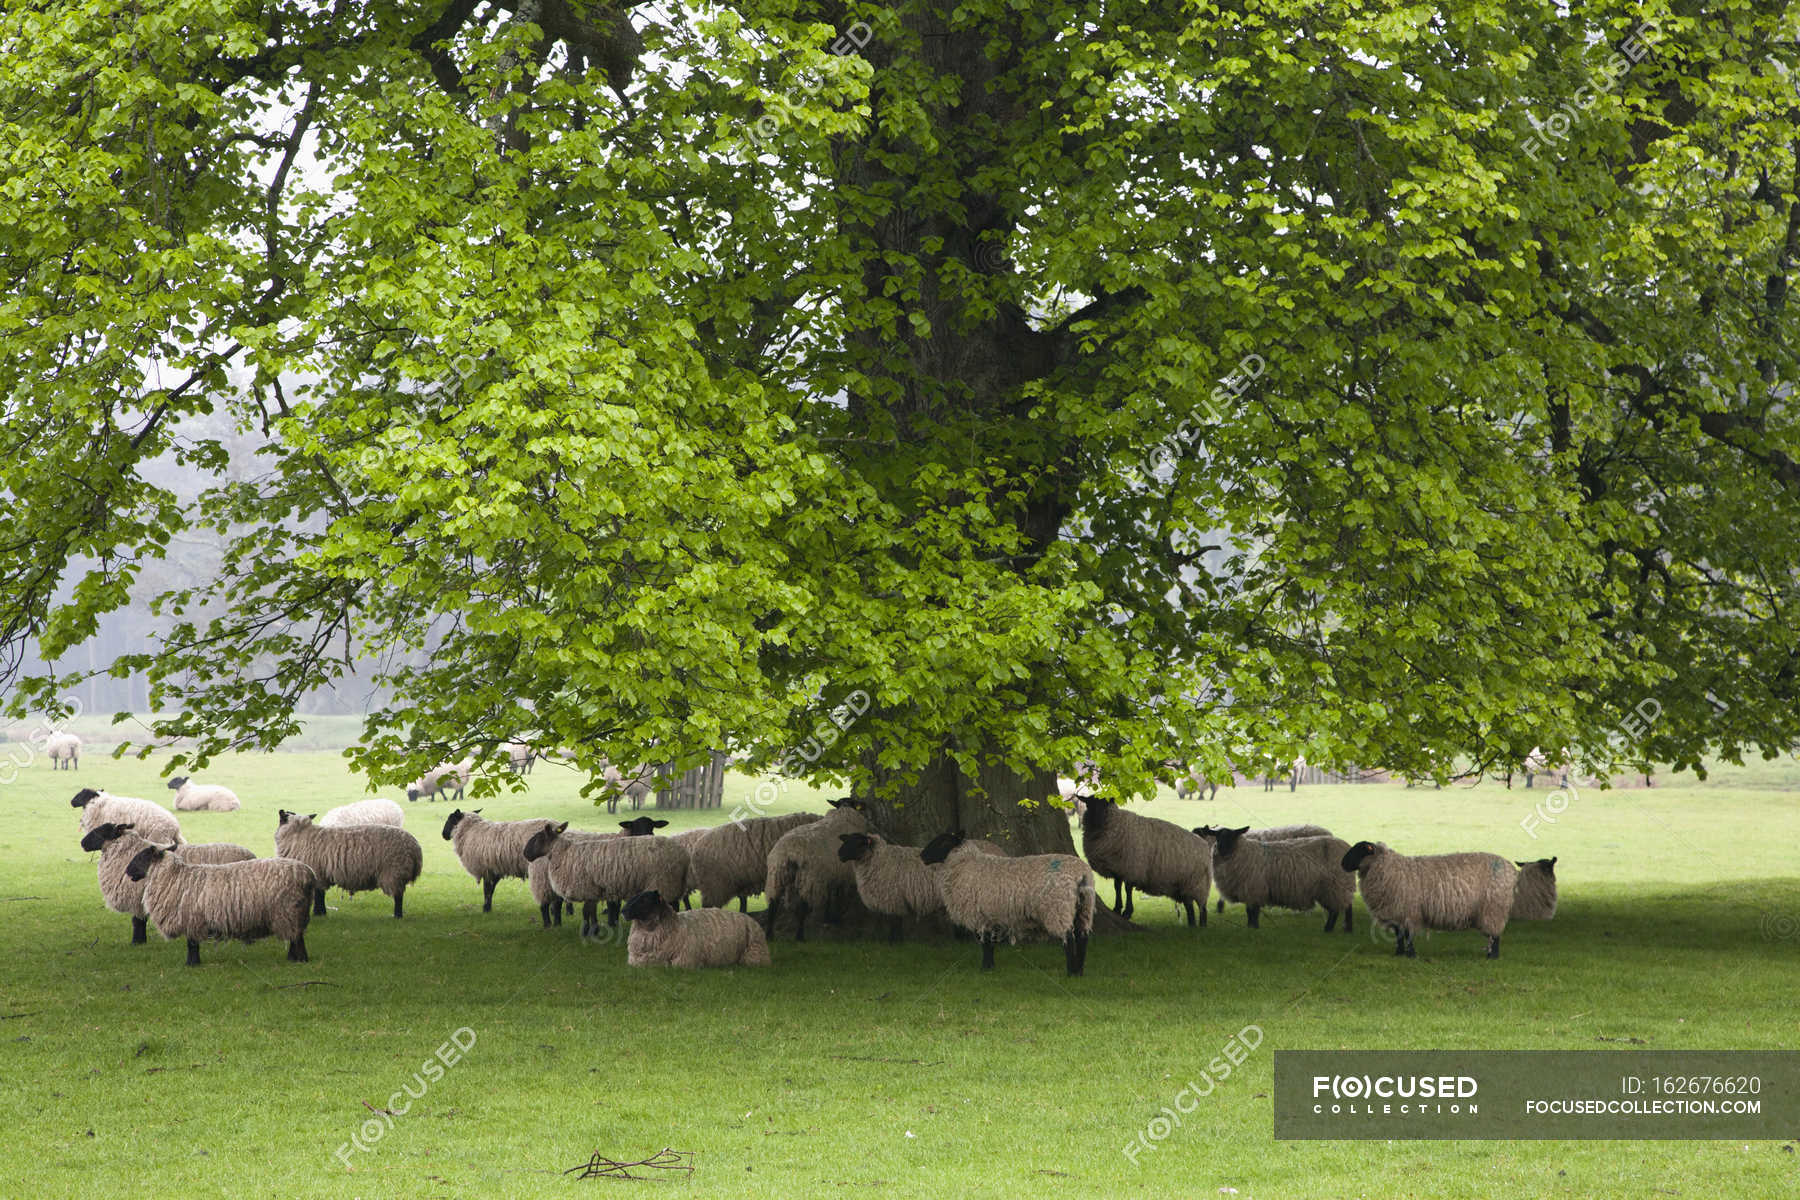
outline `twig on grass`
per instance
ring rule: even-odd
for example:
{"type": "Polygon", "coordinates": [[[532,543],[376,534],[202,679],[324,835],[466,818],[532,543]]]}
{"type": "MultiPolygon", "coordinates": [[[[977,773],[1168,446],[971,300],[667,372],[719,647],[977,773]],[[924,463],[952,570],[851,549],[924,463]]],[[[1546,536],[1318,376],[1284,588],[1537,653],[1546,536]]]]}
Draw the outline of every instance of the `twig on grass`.
{"type": "Polygon", "coordinates": [[[39,1014],[43,1010],[31,1010],[4,1014],[0,1014],[0,1020],[21,1018],[39,1014]]]}
{"type": "Polygon", "coordinates": [[[0,898],[0,903],[7,902],[34,901],[38,901],[46,898],[38,896],[14,896],[0,898]]]}
{"type": "Polygon", "coordinates": [[[301,988],[311,986],[339,986],[329,981],[317,980],[309,980],[302,982],[276,986],[275,990],[286,990],[296,988],[301,988]]]}
{"type": "Polygon", "coordinates": [[[906,1058],[836,1055],[828,1055],[827,1057],[835,1060],[865,1062],[895,1063],[899,1064],[924,1066],[931,1065],[942,1065],[945,1060],[922,1060],[914,1058],[906,1058]]]}
{"type": "Polygon", "coordinates": [[[389,1116],[395,1116],[402,1115],[390,1109],[384,1108],[377,1108],[365,1100],[361,1101],[367,1109],[374,1113],[389,1116]]]}
{"type": "Polygon", "coordinates": [[[597,1152],[587,1162],[563,1171],[564,1176],[581,1172],[575,1179],[603,1178],[642,1180],[652,1177],[630,1174],[633,1167],[680,1171],[690,1174],[695,1170],[692,1164],[693,1152],[676,1150],[666,1147],[648,1159],[632,1162],[613,1160],[597,1152]]]}

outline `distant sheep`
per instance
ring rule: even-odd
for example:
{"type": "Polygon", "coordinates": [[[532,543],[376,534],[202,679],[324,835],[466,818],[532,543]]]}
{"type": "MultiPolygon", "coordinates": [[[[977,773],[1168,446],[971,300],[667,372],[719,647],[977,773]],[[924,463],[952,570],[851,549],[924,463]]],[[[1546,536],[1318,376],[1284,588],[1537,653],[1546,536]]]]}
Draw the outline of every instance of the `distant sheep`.
{"type": "MultiPolygon", "coordinates": [[[[101,851],[97,874],[103,901],[110,910],[132,917],[131,945],[147,943],[147,914],[143,900],[144,884],[127,878],[126,869],[140,851],[151,844],[136,835],[129,824],[101,823],[88,832],[80,841],[82,851],[101,851]]],[[[200,845],[182,844],[179,849],[184,861],[198,865],[213,865],[253,859],[255,855],[245,847],[229,843],[209,843],[200,845]]]]}
{"type": "Polygon", "coordinates": [[[510,741],[502,744],[501,749],[507,756],[509,765],[514,772],[521,775],[529,775],[538,756],[536,750],[527,743],[519,741],[510,741]]]}
{"type": "Polygon", "coordinates": [[[325,915],[325,893],[329,886],[338,886],[348,893],[377,889],[394,899],[394,918],[402,918],[405,887],[418,879],[422,869],[422,849],[418,841],[405,830],[386,824],[320,827],[311,816],[280,810],[275,842],[277,855],[306,863],[318,879],[314,893],[314,915],[325,915]]]}
{"type": "Polygon", "coordinates": [[[80,826],[84,834],[104,823],[131,824],[138,835],[149,841],[160,843],[181,843],[182,837],[178,819],[166,809],[148,800],[117,796],[90,788],[85,788],[75,793],[70,806],[83,809],[80,826]]]}
{"type": "Polygon", "coordinates": [[[632,925],[627,945],[630,967],[661,965],[685,968],[771,965],[768,941],[758,921],[745,914],[722,909],[706,909],[678,914],[655,890],[635,894],[624,907],[623,915],[632,925]]]}
{"type": "Polygon", "coordinates": [[[1329,914],[1324,931],[1331,932],[1341,914],[1346,935],[1353,931],[1353,905],[1356,878],[1342,869],[1342,860],[1351,847],[1343,840],[1328,836],[1264,841],[1248,838],[1249,828],[1209,830],[1204,826],[1194,832],[1213,843],[1213,880],[1224,899],[1245,904],[1249,928],[1258,928],[1261,908],[1271,906],[1306,911],[1319,904],[1329,914]]]}
{"type": "Polygon", "coordinates": [[[839,859],[852,865],[858,895],[866,909],[889,916],[889,943],[901,942],[903,919],[933,916],[945,910],[936,874],[922,860],[919,848],[891,843],[873,833],[840,833],[839,859]]]}
{"type": "Polygon", "coordinates": [[[49,734],[45,741],[45,751],[51,761],[53,770],[73,770],[77,768],[83,741],[72,732],[59,731],[49,734]]]}
{"type": "Polygon", "coordinates": [[[304,933],[310,918],[315,882],[313,872],[304,863],[281,857],[208,866],[184,862],[179,847],[152,844],[139,851],[126,868],[127,879],[145,883],[144,903],[148,916],[164,939],[187,938],[187,966],[200,966],[199,940],[230,938],[249,942],[271,935],[288,942],[288,962],[308,962],[304,933]]]}
{"type": "Polygon", "coordinates": [[[433,768],[408,786],[407,797],[409,802],[425,797],[433,803],[440,794],[455,792],[454,800],[459,803],[464,799],[464,790],[471,777],[473,762],[472,757],[467,757],[454,764],[445,763],[433,768]]]}
{"type": "Polygon", "coordinates": [[[187,776],[170,778],[166,786],[175,792],[174,807],[177,811],[200,811],[223,812],[238,811],[241,802],[232,790],[220,785],[206,785],[195,783],[187,776]]]}
{"type": "Polygon", "coordinates": [[[765,928],[772,938],[783,903],[792,904],[796,919],[796,941],[804,941],[805,922],[812,909],[821,909],[827,922],[836,921],[842,902],[856,891],[855,875],[849,865],[838,858],[839,834],[869,831],[866,802],[847,797],[829,802],[834,811],[819,820],[791,830],[776,841],[769,851],[764,889],[768,899],[765,928]]]}
{"type": "Polygon", "coordinates": [[[1415,934],[1420,929],[1460,930],[1473,927],[1488,935],[1487,958],[1498,958],[1500,942],[1513,902],[1518,869],[1498,854],[1464,853],[1429,856],[1408,856],[1395,853],[1384,844],[1361,841],[1352,846],[1341,861],[1342,868],[1359,874],[1363,896],[1372,917],[1396,932],[1396,956],[1416,957],[1415,934]]]}
{"type": "Polygon", "coordinates": [[[629,800],[631,810],[641,809],[646,798],[654,794],[656,773],[655,767],[645,764],[639,764],[633,767],[629,773],[622,773],[617,766],[607,763],[603,769],[604,793],[609,813],[616,813],[618,803],[622,798],[629,800]]]}
{"type": "Polygon", "coordinates": [[[491,912],[493,894],[499,880],[510,877],[529,878],[529,864],[524,857],[524,847],[531,837],[553,823],[544,818],[509,821],[491,821],[481,817],[479,809],[466,812],[458,808],[449,815],[442,829],[442,839],[451,842],[458,859],[466,872],[481,882],[483,889],[483,912],[491,912]]]}
{"type": "Polygon", "coordinates": [[[795,813],[778,816],[735,819],[710,830],[690,847],[692,885],[699,890],[703,907],[722,907],[736,897],[742,912],[747,912],[747,897],[762,893],[767,879],[767,858],[776,841],[794,829],[821,820],[819,813],[795,813]]]}
{"type": "Polygon", "coordinates": [[[1115,883],[1115,911],[1128,918],[1134,910],[1131,889],[1172,898],[1183,906],[1189,927],[1206,924],[1206,907],[1212,888],[1212,848],[1203,838],[1173,823],[1127,811],[1110,800],[1085,795],[1086,811],[1082,819],[1083,851],[1089,865],[1096,874],[1112,877],[1115,883]]]}
{"type": "Polygon", "coordinates": [[[1516,863],[1519,871],[1509,918],[1516,920],[1549,920],[1554,917],[1557,906],[1557,885],[1554,870],[1558,858],[1552,858],[1516,863]]]}
{"type": "Polygon", "coordinates": [[[921,862],[936,869],[946,913],[952,922],[975,933],[982,943],[982,970],[994,968],[994,944],[1001,936],[1014,943],[1022,936],[1040,932],[1063,942],[1067,975],[1083,975],[1086,949],[1092,927],[1096,900],[1093,871],[1075,855],[1044,854],[1010,858],[984,853],[957,831],[934,837],[921,852],[921,862]]]}
{"type": "Polygon", "coordinates": [[[404,825],[404,813],[399,804],[389,799],[377,797],[340,805],[326,812],[317,822],[320,827],[333,828],[357,825],[381,824],[399,827],[404,825]]]}

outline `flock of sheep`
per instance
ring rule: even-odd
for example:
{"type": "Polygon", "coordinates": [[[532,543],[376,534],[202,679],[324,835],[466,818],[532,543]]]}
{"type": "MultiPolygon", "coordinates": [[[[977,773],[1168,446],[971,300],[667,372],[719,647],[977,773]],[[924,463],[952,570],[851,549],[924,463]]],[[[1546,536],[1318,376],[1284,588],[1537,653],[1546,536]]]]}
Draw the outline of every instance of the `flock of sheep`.
{"type": "MultiPolygon", "coordinates": [[[[1072,854],[1010,855],[998,845],[948,831],[921,848],[894,844],[870,826],[867,803],[850,797],[831,802],[829,813],[746,818],[669,837],[656,834],[669,822],[643,816],[620,822],[621,832],[581,831],[545,818],[496,822],[457,807],[440,831],[465,870],[482,884],[485,912],[501,879],[525,878],[545,928],[582,905],[582,936],[599,935],[602,902],[611,928],[629,921],[628,963],[695,967],[770,964],[768,942],[782,913],[791,913],[798,941],[814,911],[832,921],[852,897],[889,923],[890,940],[899,941],[904,921],[940,918],[980,939],[983,969],[993,967],[995,942],[1042,935],[1063,942],[1068,975],[1082,975],[1097,902],[1095,875],[1114,881],[1114,911],[1129,918],[1137,891],[1181,904],[1189,925],[1205,925],[1210,894],[1243,906],[1251,929],[1265,907],[1326,910],[1325,930],[1351,932],[1358,882],[1372,918],[1394,934],[1396,955],[1416,956],[1415,936],[1420,929],[1480,929],[1493,958],[1508,919],[1550,919],[1556,908],[1555,858],[1516,864],[1492,853],[1404,856],[1379,843],[1342,841],[1319,825],[1293,825],[1261,830],[1181,826],[1084,794],[1076,804],[1085,859],[1072,854]],[[748,897],[767,896],[760,920],[748,914],[748,897]]],[[[280,810],[273,859],[229,843],[187,844],[175,814],[155,803],[83,788],[70,803],[81,810],[82,849],[99,850],[98,879],[106,907],[132,917],[132,943],[145,943],[148,922],[166,939],[186,938],[189,965],[198,965],[202,939],[280,937],[291,961],[308,961],[304,935],[310,917],[324,915],[326,890],[383,891],[402,918],[405,889],[422,873],[423,853],[398,804],[384,799],[360,800],[316,817],[280,810]]],[[[178,810],[232,811],[239,805],[229,790],[181,778],[170,781],[178,810]]],[[[409,796],[461,793],[469,767],[452,763],[409,787],[409,796]]]]}

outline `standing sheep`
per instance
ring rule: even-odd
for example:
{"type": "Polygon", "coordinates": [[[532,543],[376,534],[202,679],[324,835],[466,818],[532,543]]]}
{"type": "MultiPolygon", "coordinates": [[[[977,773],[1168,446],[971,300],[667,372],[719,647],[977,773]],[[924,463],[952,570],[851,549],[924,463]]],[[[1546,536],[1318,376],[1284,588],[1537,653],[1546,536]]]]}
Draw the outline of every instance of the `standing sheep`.
{"type": "Polygon", "coordinates": [[[75,794],[70,805],[83,810],[79,828],[84,834],[104,823],[131,824],[138,835],[149,841],[180,844],[182,838],[179,823],[176,817],[166,809],[148,800],[117,796],[90,788],[84,788],[75,794]]]}
{"type": "Polygon", "coordinates": [[[1172,898],[1183,906],[1189,927],[1206,925],[1206,907],[1212,888],[1212,854],[1210,845],[1202,838],[1174,823],[1129,812],[1109,800],[1085,795],[1086,811],[1082,819],[1083,851],[1094,873],[1113,878],[1115,885],[1115,911],[1128,918],[1134,910],[1131,888],[1172,898]]]}
{"type": "Polygon", "coordinates": [[[1213,878],[1223,898],[1246,905],[1249,928],[1258,928],[1261,908],[1271,905],[1305,912],[1318,903],[1329,913],[1324,931],[1330,932],[1342,914],[1345,934],[1353,933],[1353,903],[1356,879],[1342,869],[1342,860],[1351,847],[1333,836],[1264,841],[1248,838],[1249,828],[1209,830],[1206,826],[1193,832],[1213,843],[1213,878]]]}
{"type": "Polygon", "coordinates": [[[460,803],[464,797],[464,790],[471,776],[473,764],[473,757],[466,757],[455,764],[445,763],[433,768],[408,786],[407,798],[410,803],[424,796],[434,803],[439,794],[454,791],[456,802],[460,803]]]}
{"type": "Polygon", "coordinates": [[[199,940],[230,938],[250,942],[272,935],[288,942],[288,962],[309,962],[304,940],[315,883],[313,873],[305,864],[285,858],[260,859],[216,865],[197,865],[184,862],[178,847],[152,844],[141,850],[126,867],[127,879],[145,883],[145,909],[163,939],[187,938],[187,966],[200,966],[199,940]]]}
{"type": "Polygon", "coordinates": [[[902,925],[905,917],[921,918],[944,912],[944,904],[936,875],[922,860],[919,848],[894,844],[874,834],[845,833],[839,835],[839,859],[852,865],[857,892],[863,904],[872,912],[888,915],[890,919],[888,942],[898,944],[902,939],[902,925]]]}
{"type": "MultiPolygon", "coordinates": [[[[1290,825],[1249,830],[1244,836],[1255,841],[1270,841],[1309,837],[1327,837],[1334,836],[1329,829],[1319,825],[1303,824],[1290,825]]],[[[1211,837],[1219,831],[1210,825],[1196,828],[1193,832],[1203,837],[1211,837]]],[[[1217,901],[1215,912],[1223,913],[1226,902],[1222,895],[1217,901]]]]}
{"type": "Polygon", "coordinates": [[[167,784],[168,789],[175,791],[174,808],[178,811],[200,811],[223,812],[237,811],[240,807],[240,801],[233,791],[220,785],[205,785],[192,782],[189,777],[172,777],[167,784]]]}
{"type": "Polygon", "coordinates": [[[772,963],[764,931],[753,917],[723,909],[706,909],[678,914],[654,889],[634,895],[624,907],[623,916],[632,923],[627,945],[629,966],[665,965],[686,968],[737,966],[768,966],[772,963]]]}
{"type": "Polygon", "coordinates": [[[1384,844],[1361,841],[1352,846],[1341,861],[1342,869],[1359,873],[1363,897],[1372,917],[1396,932],[1396,956],[1416,957],[1415,934],[1420,929],[1457,930],[1475,927],[1488,936],[1487,958],[1498,958],[1500,941],[1512,906],[1517,870],[1511,862],[1497,855],[1473,852],[1430,856],[1402,856],[1384,844]]]}
{"type": "Polygon", "coordinates": [[[583,904],[583,937],[598,935],[597,903],[608,902],[608,925],[617,925],[619,906],[639,892],[652,890],[675,895],[684,884],[687,872],[687,853],[668,839],[646,836],[615,836],[580,840],[563,836],[568,831],[568,822],[547,825],[527,841],[523,852],[527,862],[549,858],[548,883],[555,895],[583,904]]]}
{"type": "Polygon", "coordinates": [[[603,770],[604,793],[609,813],[616,813],[618,803],[621,798],[629,799],[631,810],[639,810],[647,797],[654,793],[655,768],[647,764],[637,764],[629,774],[624,774],[614,765],[607,763],[603,770]]]}
{"type": "Polygon", "coordinates": [[[691,847],[691,881],[701,894],[701,904],[705,907],[722,907],[736,897],[741,912],[747,912],[747,897],[762,893],[767,877],[767,862],[770,851],[780,838],[795,829],[822,819],[817,813],[795,813],[779,816],[735,819],[712,829],[691,847]]]}
{"type": "Polygon", "coordinates": [[[404,812],[396,802],[382,797],[375,797],[338,806],[326,812],[318,821],[318,826],[330,828],[355,825],[382,824],[399,827],[404,825],[404,812]]]}
{"type": "Polygon", "coordinates": [[[59,731],[49,734],[45,741],[45,749],[54,770],[74,770],[78,765],[82,743],[80,738],[72,732],[59,731]]]}
{"type": "Polygon", "coordinates": [[[1549,920],[1554,917],[1557,905],[1557,885],[1554,870],[1558,858],[1552,858],[1516,863],[1519,871],[1509,918],[1516,920],[1549,920]]]}
{"type": "Polygon", "coordinates": [[[524,847],[531,837],[552,823],[542,818],[500,822],[481,818],[479,809],[466,812],[458,808],[449,815],[442,829],[442,839],[451,842],[456,856],[466,872],[481,882],[483,890],[483,912],[491,912],[493,894],[499,880],[509,877],[528,878],[529,864],[524,857],[524,847]]]}
{"type": "MultiPolygon", "coordinates": [[[[108,909],[132,917],[131,945],[147,943],[146,921],[148,915],[143,901],[144,884],[126,878],[126,869],[140,851],[151,844],[135,834],[130,824],[104,823],[93,828],[80,841],[81,850],[102,852],[96,871],[102,899],[108,909]]],[[[215,865],[252,859],[257,857],[245,847],[229,843],[209,843],[197,845],[184,844],[178,847],[184,861],[198,865],[215,865]]]]}
{"type": "Polygon", "coordinates": [[[837,921],[840,903],[855,892],[855,876],[849,865],[838,858],[839,834],[869,832],[865,802],[848,797],[829,802],[834,811],[817,821],[803,825],[784,834],[770,849],[766,863],[765,891],[768,899],[765,929],[772,939],[782,903],[792,902],[796,918],[796,941],[804,941],[805,920],[813,908],[821,908],[828,923],[837,921]]]}
{"type": "MultiPolygon", "coordinates": [[[[573,902],[555,892],[550,881],[550,861],[547,856],[528,861],[526,877],[533,901],[538,907],[544,928],[560,927],[565,910],[572,916],[575,910],[573,902]]],[[[568,830],[560,836],[565,840],[601,840],[619,838],[621,834],[568,830]]]]}
{"type": "Polygon", "coordinates": [[[1063,941],[1067,975],[1082,976],[1096,901],[1094,874],[1085,862],[1073,855],[1047,854],[1010,858],[984,853],[957,831],[935,837],[921,852],[921,862],[936,869],[946,913],[953,922],[976,933],[982,943],[982,970],[994,968],[994,944],[1001,936],[1014,943],[1023,935],[1039,932],[1063,941]]]}
{"type": "Polygon", "coordinates": [[[509,741],[502,744],[501,749],[507,756],[509,765],[516,774],[529,775],[538,756],[536,750],[527,743],[520,741],[509,741]]]}
{"type": "Polygon", "coordinates": [[[689,855],[689,870],[684,891],[675,907],[693,909],[692,892],[699,888],[698,879],[693,860],[693,853],[702,838],[713,832],[715,827],[697,827],[669,836],[669,840],[682,847],[689,855]]]}
{"type": "Polygon", "coordinates": [[[275,843],[277,855],[306,863],[315,874],[314,915],[326,914],[325,894],[329,886],[338,886],[348,893],[378,889],[393,899],[395,919],[402,918],[405,887],[418,879],[422,869],[422,849],[418,841],[403,829],[384,824],[323,827],[316,825],[314,816],[280,810],[275,843]]]}

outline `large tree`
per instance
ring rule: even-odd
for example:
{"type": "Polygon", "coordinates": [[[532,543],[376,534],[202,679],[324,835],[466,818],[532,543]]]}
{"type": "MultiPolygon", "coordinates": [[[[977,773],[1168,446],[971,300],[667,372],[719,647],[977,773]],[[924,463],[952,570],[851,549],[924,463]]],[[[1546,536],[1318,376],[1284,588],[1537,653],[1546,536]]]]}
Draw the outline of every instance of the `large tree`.
{"type": "MultiPolygon", "coordinates": [[[[1172,760],[1382,764],[1413,773],[1517,765],[1534,747],[1567,748],[1593,766],[1792,746],[1799,726],[1800,443],[1789,288],[1800,243],[1795,17],[1782,5],[1309,4],[975,0],[613,8],[580,0],[29,0],[0,13],[1,381],[0,644],[62,654],[127,597],[140,562],[197,522],[232,539],[219,574],[164,598],[176,630],[116,667],[147,670],[197,757],[291,735],[295,698],[375,655],[386,704],[370,715],[359,764],[382,779],[521,733],[597,760],[694,759],[714,745],[875,794],[890,832],[917,839],[955,823],[1032,848],[1067,845],[1066,823],[1040,804],[1056,772],[1091,758],[1120,795],[1143,789],[1172,760]],[[183,418],[222,407],[267,436],[257,469],[235,471],[183,418]],[[196,507],[144,482],[145,463],[166,455],[219,482],[196,507]]],[[[62,678],[15,678],[15,706],[53,702],[62,678]]]]}

